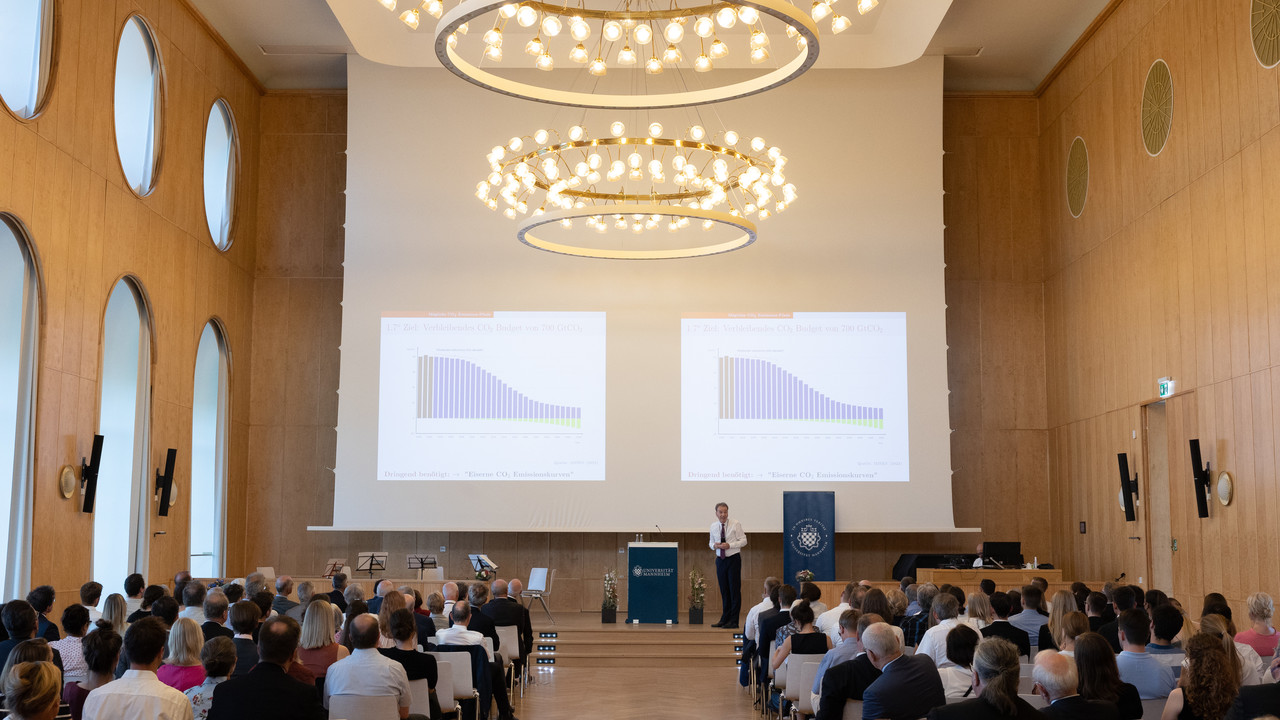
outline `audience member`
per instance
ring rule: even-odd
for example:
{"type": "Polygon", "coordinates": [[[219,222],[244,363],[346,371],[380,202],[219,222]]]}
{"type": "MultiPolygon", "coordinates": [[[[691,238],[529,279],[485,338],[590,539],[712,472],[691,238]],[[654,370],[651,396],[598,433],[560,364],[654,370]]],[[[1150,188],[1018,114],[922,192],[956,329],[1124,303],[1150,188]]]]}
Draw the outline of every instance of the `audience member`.
{"type": "Polygon", "coordinates": [[[1024,587],[1020,594],[1022,611],[1014,614],[1009,617],[1010,624],[1027,634],[1029,642],[1033,645],[1038,645],[1041,627],[1048,623],[1048,613],[1043,610],[1043,594],[1037,586],[1032,584],[1024,587]]]}
{"type": "Polygon", "coordinates": [[[1166,602],[1155,607],[1151,613],[1151,638],[1146,647],[1148,653],[1160,661],[1172,667],[1180,666],[1184,658],[1182,649],[1173,645],[1173,638],[1177,636],[1182,629],[1183,623],[1183,616],[1174,606],[1166,602]]]}
{"type": "Polygon", "coordinates": [[[481,610],[488,600],[489,593],[488,586],[483,583],[475,583],[468,586],[467,597],[468,603],[472,609],[468,629],[479,632],[486,637],[490,638],[495,651],[501,650],[494,622],[488,617],[481,610]]]}
{"type": "Polygon", "coordinates": [[[796,631],[789,635],[775,651],[771,661],[771,666],[775,670],[783,664],[791,653],[806,655],[824,654],[833,648],[831,639],[814,627],[814,613],[807,600],[801,600],[791,610],[792,621],[797,627],[796,631]]]}
{"type": "Polygon", "coordinates": [[[1021,596],[1021,591],[1017,589],[1011,589],[1006,592],[1010,602],[1010,617],[1022,612],[1023,608],[1021,596]]]}
{"type": "Polygon", "coordinates": [[[1162,719],[1201,720],[1219,720],[1225,717],[1235,701],[1241,687],[1236,681],[1228,650],[1224,648],[1221,639],[1207,633],[1199,633],[1188,640],[1186,647],[1187,662],[1184,667],[1179,687],[1171,690],[1162,715],[1162,719]]]}
{"type": "Polygon", "coordinates": [[[1018,696],[1020,668],[1018,649],[1015,645],[1001,638],[989,638],[978,645],[974,653],[973,666],[973,692],[976,698],[934,708],[928,715],[929,720],[982,720],[1000,718],[1015,718],[1019,720],[1034,720],[1044,717],[1025,700],[1018,696]]]}
{"type": "Polygon", "coordinates": [[[257,642],[258,634],[262,624],[269,618],[277,616],[276,612],[272,607],[273,601],[273,597],[269,591],[264,590],[256,593],[248,599],[259,607],[260,615],[258,628],[254,630],[253,635],[255,643],[257,642]]]}
{"type": "Polygon", "coordinates": [[[1104,615],[1108,607],[1106,596],[1100,592],[1090,592],[1087,597],[1085,605],[1085,612],[1092,632],[1099,632],[1101,627],[1108,622],[1104,615]]]}
{"type": "Polygon", "coordinates": [[[925,633],[929,629],[932,605],[939,594],[939,588],[930,582],[919,586],[917,590],[917,604],[920,612],[911,615],[909,607],[907,617],[902,620],[901,627],[904,633],[905,645],[910,646],[918,646],[925,633]]]}
{"type": "MultiPolygon", "coordinates": [[[[0,663],[8,664],[9,657],[19,645],[26,640],[36,638],[36,632],[38,625],[38,616],[30,603],[22,600],[12,600],[4,605],[3,610],[0,610],[0,618],[8,635],[8,639],[0,642],[0,663]]],[[[62,664],[60,653],[51,648],[53,655],[53,661],[61,670],[62,664]]]]}
{"type": "Polygon", "coordinates": [[[1272,624],[1272,617],[1274,613],[1274,602],[1272,597],[1264,592],[1256,592],[1247,597],[1248,614],[1251,627],[1235,635],[1235,643],[1249,645],[1262,657],[1270,657],[1276,654],[1277,640],[1279,636],[1272,624]]]}
{"type": "Polygon", "coordinates": [[[925,632],[918,645],[915,655],[927,657],[939,668],[951,665],[946,656],[946,637],[952,628],[963,623],[959,617],[959,604],[955,596],[950,593],[939,594],[932,604],[931,611],[935,624],[925,632]]]}
{"type": "MultiPolygon", "coordinates": [[[[365,592],[362,586],[355,584],[348,584],[343,593],[343,597],[348,605],[357,600],[364,602],[366,601],[365,592]]],[[[344,615],[347,610],[344,610],[344,615]]]]}
{"type": "MultiPolygon", "coordinates": [[[[426,645],[428,638],[434,637],[436,627],[427,614],[417,614],[415,606],[419,597],[416,592],[411,586],[404,585],[397,588],[398,592],[403,596],[405,607],[413,613],[417,632],[421,644],[426,645]]],[[[504,598],[503,603],[507,605],[512,605],[504,598]]]]}
{"type": "Polygon", "coordinates": [[[823,678],[827,670],[834,666],[854,659],[863,653],[858,636],[858,622],[862,615],[860,611],[849,609],[842,615],[838,628],[839,632],[838,639],[831,650],[827,651],[820,663],[811,689],[812,701],[815,708],[819,706],[820,694],[823,678]]]}
{"type": "Polygon", "coordinates": [[[95,629],[87,634],[82,641],[82,651],[87,670],[86,678],[79,682],[68,682],[65,686],[62,695],[63,700],[69,707],[72,720],[81,720],[84,703],[89,693],[97,688],[112,682],[115,678],[114,671],[120,659],[123,639],[105,619],[96,623],[95,629]]]}
{"type": "Polygon", "coordinates": [[[217,588],[208,592],[205,596],[203,604],[203,613],[206,619],[201,626],[203,641],[207,642],[215,637],[234,638],[235,632],[227,626],[228,621],[229,601],[225,593],[217,588]]]}
{"type": "MultiPolygon", "coordinates": [[[[200,627],[190,618],[179,618],[170,630],[168,640],[168,655],[163,664],[156,673],[159,680],[166,685],[183,692],[202,683],[206,676],[199,656],[204,643],[203,634],[200,627]]],[[[189,587],[196,583],[188,583],[189,587]]]]}
{"type": "Polygon", "coordinates": [[[827,605],[821,602],[822,593],[820,587],[814,583],[810,582],[802,582],[800,590],[799,597],[808,602],[816,617],[828,611],[827,605]]]}
{"type": "Polygon", "coordinates": [[[1117,586],[1112,593],[1111,607],[1116,617],[1102,625],[1097,632],[1107,639],[1115,653],[1120,653],[1122,649],[1118,635],[1118,626],[1120,614],[1135,607],[1135,601],[1132,589],[1127,586],[1117,586]]]}
{"type": "Polygon", "coordinates": [[[241,720],[245,718],[269,718],[273,720],[323,720],[326,716],[314,684],[300,682],[288,674],[298,648],[300,628],[296,620],[283,614],[267,620],[261,627],[259,643],[259,662],[246,674],[235,672],[232,677],[214,688],[212,705],[208,716],[209,720],[241,720]]]}
{"type": "Polygon", "coordinates": [[[388,648],[396,646],[390,632],[390,616],[393,612],[406,606],[403,595],[393,590],[382,598],[378,614],[381,637],[378,648],[388,648]]]}
{"type": "Polygon", "coordinates": [[[49,585],[42,585],[35,588],[27,594],[26,600],[37,613],[37,625],[36,636],[44,638],[51,642],[60,639],[60,634],[56,625],[48,619],[47,615],[51,610],[56,599],[54,588],[49,585]]]}
{"type": "Polygon", "coordinates": [[[82,641],[90,625],[90,616],[87,608],[82,605],[70,605],[62,612],[61,623],[65,636],[61,639],[50,643],[51,648],[58,651],[62,658],[64,675],[63,683],[81,682],[87,679],[88,669],[83,656],[82,641]]]}
{"type": "Polygon", "coordinates": [[[354,648],[350,633],[351,624],[353,619],[368,612],[367,603],[363,600],[351,600],[349,603],[338,641],[351,652],[354,648]]]}
{"type": "Polygon", "coordinates": [[[303,621],[305,613],[314,596],[314,585],[309,581],[304,581],[296,585],[296,593],[299,601],[292,607],[282,614],[284,614],[292,618],[301,625],[303,621]]]}
{"type": "Polygon", "coordinates": [[[151,616],[152,605],[157,600],[167,595],[167,591],[163,586],[157,585],[151,585],[146,587],[143,593],[141,602],[137,610],[134,610],[126,619],[129,624],[136,622],[142,618],[151,616]]]}
{"type": "Polygon", "coordinates": [[[141,608],[143,597],[143,592],[146,586],[145,578],[139,573],[132,573],[125,578],[123,586],[127,611],[126,616],[135,612],[141,608]]]}
{"type": "Polygon", "coordinates": [[[179,614],[184,608],[183,603],[183,599],[186,588],[192,581],[188,577],[188,579],[175,580],[172,593],[171,595],[178,604],[179,608],[179,614]]]}
{"type": "Polygon", "coordinates": [[[88,610],[90,622],[95,622],[103,616],[97,607],[101,600],[103,586],[99,583],[91,581],[82,585],[79,592],[80,600],[80,604],[88,610]]]}
{"type": "Polygon", "coordinates": [[[347,602],[343,593],[347,587],[348,578],[346,574],[340,572],[333,575],[331,579],[332,585],[332,589],[327,594],[330,604],[338,606],[345,613],[347,602]]]}
{"type": "Polygon", "coordinates": [[[222,589],[227,598],[229,607],[244,598],[245,594],[245,586],[239,583],[233,582],[223,586],[222,589]]]}
{"type": "MultiPolygon", "coordinates": [[[[1142,700],[1166,698],[1177,683],[1172,669],[1146,652],[1146,645],[1150,637],[1150,621],[1145,611],[1136,609],[1122,611],[1118,619],[1118,631],[1122,651],[1116,658],[1121,680],[1135,685],[1142,700]]],[[[1122,588],[1116,591],[1118,596],[1122,588]]]]}
{"type": "Polygon", "coordinates": [[[887,595],[881,590],[874,588],[866,589],[859,611],[865,614],[876,614],[892,626],[901,646],[905,647],[905,635],[902,629],[888,620],[893,617],[893,611],[889,603],[887,595]]]}
{"type": "Polygon", "coordinates": [[[1148,610],[1145,601],[1146,594],[1140,586],[1136,585],[1129,585],[1129,587],[1133,593],[1135,601],[1134,607],[1137,609],[1148,610]]]}
{"type": "Polygon", "coordinates": [[[509,596],[508,583],[498,578],[492,584],[493,599],[482,606],[481,611],[492,620],[496,627],[516,627],[519,642],[518,655],[515,659],[519,667],[523,668],[526,659],[533,649],[533,639],[530,613],[524,606],[509,596]]]}
{"type": "Polygon", "coordinates": [[[964,622],[969,625],[976,631],[980,631],[992,622],[994,618],[994,613],[991,606],[989,594],[980,592],[969,596],[964,622]]]}
{"type": "Polygon", "coordinates": [[[1155,608],[1167,603],[1168,599],[1168,595],[1164,592],[1155,588],[1146,591],[1145,596],[1145,607],[1150,615],[1155,608]]]}
{"type": "Polygon", "coordinates": [[[128,659],[129,669],[121,678],[92,690],[85,701],[83,713],[84,720],[116,720],[122,718],[155,718],[161,720],[191,720],[193,716],[192,706],[184,694],[162,683],[155,674],[161,664],[167,638],[167,630],[163,621],[155,617],[141,618],[129,627],[124,638],[125,655],[128,659]]]}
{"type": "MultiPolygon", "coordinates": [[[[824,667],[821,663],[812,691],[821,696],[813,702],[819,720],[839,720],[843,715],[843,710],[848,700],[862,701],[865,690],[881,675],[881,671],[873,664],[865,651],[865,633],[868,628],[884,620],[873,613],[857,616],[858,610],[852,609],[841,618],[842,644],[831,652],[842,651],[838,657],[844,658],[853,653],[852,659],[837,660],[833,657],[832,662],[824,667]],[[848,626],[847,621],[856,617],[856,631],[848,626]]],[[[831,654],[829,652],[822,663],[826,663],[831,654]]]]}
{"type": "MultiPolygon", "coordinates": [[[[844,613],[853,608],[849,602],[855,583],[849,582],[844,587],[840,596],[840,602],[834,607],[819,615],[814,622],[818,630],[828,635],[836,645],[840,642],[841,632],[840,620],[844,613]]],[[[769,581],[781,582],[774,578],[769,578],[765,584],[765,592],[760,603],[750,609],[745,626],[748,638],[755,640],[754,632],[757,628],[758,614],[772,606],[768,596],[770,588],[769,581]]]]}
{"type": "Polygon", "coordinates": [[[263,573],[255,571],[246,576],[245,589],[244,598],[251,599],[260,592],[264,591],[268,591],[267,580],[263,573]]]}
{"type": "Polygon", "coordinates": [[[886,622],[900,629],[901,620],[905,617],[908,604],[908,599],[904,592],[896,588],[892,588],[885,593],[892,612],[892,618],[887,618],[886,622]]]}
{"type": "Polygon", "coordinates": [[[443,596],[439,593],[432,592],[427,596],[425,602],[430,614],[429,616],[433,623],[437,631],[449,627],[449,621],[444,609],[445,605],[443,596]]]}
{"type": "Polygon", "coordinates": [[[1117,707],[1122,720],[1137,720],[1143,716],[1143,706],[1136,686],[1121,681],[1115,656],[1108,641],[1098,633],[1089,632],[1077,637],[1074,654],[1079,680],[1079,693],[1087,700],[1097,700],[1113,704],[1117,707]]]}
{"type": "Polygon", "coordinates": [[[770,611],[762,613],[759,622],[760,626],[758,632],[760,638],[759,647],[761,661],[758,666],[761,671],[761,678],[767,674],[767,666],[770,659],[771,643],[777,643],[776,639],[778,631],[791,623],[791,610],[796,598],[795,588],[788,584],[782,584],[778,590],[778,607],[775,613],[770,611]]]}
{"type": "Polygon", "coordinates": [[[0,673],[0,678],[7,676],[14,666],[27,662],[53,662],[53,650],[47,640],[43,638],[32,638],[19,643],[10,654],[0,673]]]}
{"type": "Polygon", "coordinates": [[[203,605],[207,595],[207,590],[201,582],[190,581],[184,587],[182,594],[182,603],[183,607],[178,617],[191,619],[200,627],[207,619],[203,610],[203,605]]]}
{"type": "MultiPolygon", "coordinates": [[[[872,664],[883,673],[863,693],[863,720],[914,720],[928,715],[932,709],[945,704],[945,695],[938,670],[930,658],[922,656],[903,656],[895,634],[887,623],[878,623],[869,627],[863,637],[864,645],[872,664]]],[[[1017,659],[1015,654],[1014,662],[1016,682],[1017,659]]]]}
{"type": "Polygon", "coordinates": [[[945,694],[949,698],[957,698],[968,697],[972,689],[973,680],[972,665],[975,651],[980,639],[979,633],[966,623],[958,623],[951,628],[945,639],[946,665],[938,669],[942,680],[945,694]]]}
{"type": "Polygon", "coordinates": [[[1266,665],[1251,646],[1242,643],[1236,644],[1233,639],[1235,628],[1229,619],[1217,614],[1210,614],[1201,618],[1201,632],[1209,634],[1220,639],[1233,667],[1237,672],[1237,678],[1241,685],[1254,685],[1261,684],[1266,673],[1266,665]]]}
{"type": "Polygon", "coordinates": [[[903,589],[908,599],[908,603],[905,614],[906,617],[910,617],[920,613],[920,608],[918,602],[918,584],[913,582],[903,589]]]}
{"type": "Polygon", "coordinates": [[[4,707],[7,711],[9,720],[53,720],[57,715],[60,702],[60,679],[57,668],[50,662],[24,662],[14,667],[3,679],[4,707]]]}
{"type": "Polygon", "coordinates": [[[103,606],[102,618],[110,623],[117,634],[122,635],[127,628],[129,611],[126,599],[120,593],[113,593],[107,596],[103,606]]]}
{"type": "Polygon", "coordinates": [[[393,648],[379,649],[381,654],[401,664],[409,681],[426,680],[431,691],[431,717],[439,717],[441,709],[434,693],[438,678],[437,662],[432,655],[418,651],[417,625],[410,610],[400,609],[393,613],[390,619],[392,634],[398,644],[393,648]]]}
{"type": "Polygon", "coordinates": [[[1068,590],[1059,590],[1054,594],[1047,622],[1039,628],[1037,645],[1040,650],[1049,649],[1057,650],[1061,649],[1056,638],[1061,634],[1061,625],[1066,614],[1076,611],[1074,596],[1068,590]]]}
{"type": "MultiPolygon", "coordinates": [[[[450,616],[452,621],[452,627],[436,632],[437,645],[483,645],[483,634],[467,629],[472,611],[468,600],[459,600],[455,604],[450,616]]],[[[492,655],[487,653],[490,663],[492,693],[499,709],[500,720],[515,720],[503,680],[502,662],[494,662],[492,655]]]]}
{"type": "Polygon", "coordinates": [[[350,654],[347,648],[335,642],[335,629],[333,607],[322,597],[316,597],[309,605],[302,624],[299,654],[299,661],[318,678],[325,677],[330,666],[350,654]]]}
{"type": "Polygon", "coordinates": [[[293,582],[291,577],[287,575],[283,575],[276,578],[275,585],[276,593],[272,601],[272,605],[271,609],[278,615],[283,615],[287,614],[289,610],[298,607],[299,603],[295,602],[288,597],[293,591],[293,582]]]}
{"type": "Polygon", "coordinates": [[[237,655],[233,676],[246,675],[258,661],[258,651],[257,644],[253,638],[253,633],[258,629],[262,611],[258,605],[250,601],[241,601],[234,604],[229,611],[229,618],[234,635],[232,639],[237,655]]]}
{"type": "Polygon", "coordinates": [[[1119,711],[1113,703],[1085,699],[1079,692],[1079,676],[1074,658],[1064,655],[1052,650],[1041,650],[1036,657],[1032,676],[1035,691],[1045,702],[1047,706],[1041,712],[1055,720],[1119,720],[1119,711]]]}
{"type": "Polygon", "coordinates": [[[994,620],[980,631],[984,637],[1001,637],[1015,644],[1019,651],[1020,655],[1026,655],[1030,660],[1030,642],[1026,633],[1010,624],[1009,617],[1011,606],[1008,594],[1001,592],[995,592],[990,598],[994,620]]]}
{"type": "Polygon", "coordinates": [[[453,606],[457,601],[459,597],[459,593],[458,585],[454,582],[450,581],[445,583],[442,587],[442,594],[444,598],[444,611],[447,616],[451,615],[453,606]]]}
{"type": "MultiPolygon", "coordinates": [[[[394,590],[394,584],[389,580],[381,580],[375,587],[375,596],[367,601],[370,613],[376,614],[380,614],[383,601],[386,596],[394,590]]],[[[446,583],[446,589],[451,583],[446,583]]]]}
{"type": "MultiPolygon", "coordinates": [[[[1113,606],[1114,600],[1114,592],[1116,588],[1120,587],[1117,583],[1109,581],[1103,584],[1102,593],[1106,601],[1102,616],[1104,619],[1104,624],[1114,622],[1117,617],[1113,606]]],[[[1122,710],[1122,716],[1124,711],[1122,710]]]]}
{"type": "Polygon", "coordinates": [[[980,581],[979,588],[981,593],[989,597],[995,593],[997,587],[993,579],[988,578],[984,578],[980,581]]]}
{"type": "Polygon", "coordinates": [[[350,620],[348,633],[355,647],[350,656],[335,663],[329,667],[324,686],[324,704],[327,708],[333,695],[379,696],[397,698],[400,718],[407,718],[412,700],[407,674],[403,665],[380,653],[378,648],[381,635],[379,617],[369,614],[363,614],[350,620]]]}
{"type": "Polygon", "coordinates": [[[1087,616],[1078,610],[1065,614],[1055,637],[1055,643],[1058,647],[1061,654],[1068,657],[1073,657],[1076,638],[1090,630],[1087,616]]]}
{"type": "Polygon", "coordinates": [[[151,606],[151,616],[155,617],[164,622],[166,628],[171,628],[178,619],[180,614],[180,610],[177,602],[173,597],[167,596],[163,596],[155,601],[151,606]]]}
{"type": "Polygon", "coordinates": [[[200,656],[205,676],[200,685],[187,689],[184,693],[191,702],[195,720],[206,720],[213,703],[213,695],[217,686],[229,679],[235,667],[237,655],[234,643],[230,638],[223,636],[216,636],[205,642],[200,652],[200,656]]]}

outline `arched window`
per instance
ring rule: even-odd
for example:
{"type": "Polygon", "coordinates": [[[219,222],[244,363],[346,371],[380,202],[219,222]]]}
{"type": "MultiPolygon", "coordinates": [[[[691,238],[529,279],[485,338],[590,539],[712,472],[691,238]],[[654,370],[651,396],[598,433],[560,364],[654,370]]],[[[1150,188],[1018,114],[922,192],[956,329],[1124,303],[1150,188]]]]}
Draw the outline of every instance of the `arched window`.
{"type": "Polygon", "coordinates": [[[22,225],[10,215],[0,213],[0,521],[6,529],[0,532],[0,597],[15,597],[28,586],[31,541],[30,522],[34,403],[37,364],[39,284],[31,246],[22,225]]]}
{"type": "Polygon", "coordinates": [[[230,246],[233,217],[235,206],[238,159],[238,140],[234,120],[229,107],[224,100],[216,100],[210,112],[206,129],[204,156],[204,193],[206,217],[212,240],[219,249],[224,250],[230,246]]]}
{"type": "Polygon", "coordinates": [[[0,3],[0,99],[8,109],[20,118],[28,119],[36,116],[43,107],[52,75],[54,55],[54,23],[55,19],[54,0],[6,0],[0,3]]]}
{"type": "Polygon", "coordinates": [[[146,305],[140,289],[133,280],[126,278],[117,282],[108,301],[103,323],[100,386],[99,432],[104,438],[94,512],[93,579],[109,587],[117,587],[130,572],[146,572],[149,518],[148,448],[150,395],[150,358],[151,326],[146,305]]]}
{"type": "Polygon", "coordinates": [[[119,160],[128,185],[141,197],[153,191],[159,163],[163,113],[163,77],[161,61],[150,27],[139,15],[132,15],[126,22],[119,40],[116,59],[114,97],[114,125],[119,160]]]}
{"type": "Polygon", "coordinates": [[[229,354],[224,333],[215,319],[205,325],[198,347],[195,366],[191,454],[190,509],[190,556],[189,567],[194,577],[218,577],[223,571],[226,459],[227,455],[229,354]]]}

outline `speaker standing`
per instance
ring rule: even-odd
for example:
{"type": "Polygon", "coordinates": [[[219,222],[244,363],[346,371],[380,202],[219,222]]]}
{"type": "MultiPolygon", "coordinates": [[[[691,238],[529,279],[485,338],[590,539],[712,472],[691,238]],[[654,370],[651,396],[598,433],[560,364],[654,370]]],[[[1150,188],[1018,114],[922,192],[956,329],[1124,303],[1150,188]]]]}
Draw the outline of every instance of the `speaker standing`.
{"type": "Polygon", "coordinates": [[[741,550],[747,543],[747,538],[739,522],[729,518],[729,509],[728,504],[720,501],[715,507],[717,521],[710,525],[710,547],[715,553],[715,565],[722,606],[721,619],[711,627],[737,628],[741,605],[741,550]]]}

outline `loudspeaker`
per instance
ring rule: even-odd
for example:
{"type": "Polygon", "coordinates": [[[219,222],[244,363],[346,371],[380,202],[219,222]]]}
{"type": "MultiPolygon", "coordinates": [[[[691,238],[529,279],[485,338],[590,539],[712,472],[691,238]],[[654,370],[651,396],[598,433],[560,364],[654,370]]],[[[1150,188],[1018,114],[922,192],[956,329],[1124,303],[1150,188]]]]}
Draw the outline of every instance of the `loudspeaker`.
{"type": "Polygon", "coordinates": [[[1119,453],[1117,456],[1121,487],[1121,495],[1126,522],[1136,522],[1136,511],[1134,501],[1134,496],[1136,489],[1136,481],[1130,481],[1127,453],[1119,453]]]}
{"type": "Polygon", "coordinates": [[[157,469],[156,474],[156,490],[159,495],[159,515],[163,517],[169,515],[174,471],[177,451],[175,448],[168,448],[165,467],[163,474],[157,469]]]}
{"type": "Polygon", "coordinates": [[[87,465],[82,458],[81,477],[81,489],[83,497],[82,512],[93,513],[96,494],[96,489],[104,436],[95,434],[90,459],[87,465]]]}
{"type": "Polygon", "coordinates": [[[1209,518],[1207,495],[1210,473],[1209,469],[1202,461],[1199,439],[1189,439],[1190,450],[1193,473],[1193,485],[1197,506],[1197,514],[1199,518],[1209,518]]]}

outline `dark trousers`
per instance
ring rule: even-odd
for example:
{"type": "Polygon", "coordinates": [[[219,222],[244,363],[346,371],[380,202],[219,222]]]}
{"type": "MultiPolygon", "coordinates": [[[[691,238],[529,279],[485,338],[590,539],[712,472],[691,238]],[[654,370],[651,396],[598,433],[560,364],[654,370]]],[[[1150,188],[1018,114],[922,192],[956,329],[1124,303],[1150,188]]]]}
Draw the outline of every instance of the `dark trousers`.
{"type": "Polygon", "coordinates": [[[738,623],[741,607],[741,552],[725,558],[716,557],[716,572],[722,604],[722,615],[720,619],[721,624],[729,623],[734,624],[738,623]]]}

